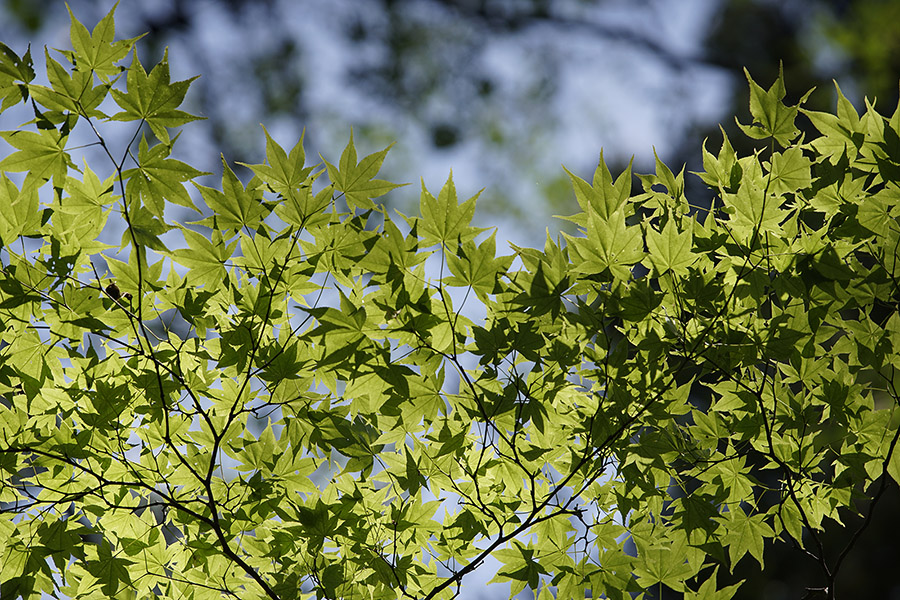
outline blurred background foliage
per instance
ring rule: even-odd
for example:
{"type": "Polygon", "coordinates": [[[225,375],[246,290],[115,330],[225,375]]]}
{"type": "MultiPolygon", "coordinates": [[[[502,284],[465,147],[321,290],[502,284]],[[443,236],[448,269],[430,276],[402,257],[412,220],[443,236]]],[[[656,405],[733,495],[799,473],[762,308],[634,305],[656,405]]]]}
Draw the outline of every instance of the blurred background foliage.
{"type": "MultiPolygon", "coordinates": [[[[400,139],[386,174],[400,180],[422,172],[429,187],[439,185],[452,165],[458,182],[487,187],[480,210],[508,218],[533,234],[542,231],[551,214],[572,212],[575,205],[559,163],[583,175],[591,174],[601,147],[613,170],[624,168],[633,154],[638,171],[653,170],[653,148],[669,166],[699,170],[699,143],[709,136],[712,150],[721,142],[720,121],[741,152],[748,149],[730,117],[747,118],[747,89],[742,69],[748,68],[756,81],[767,88],[783,62],[791,101],[817,85],[809,107],[820,110],[834,107],[832,79],[838,79],[845,93],[860,106],[865,93],[885,112],[897,105],[900,64],[900,0],[467,0],[155,0],[151,2],[122,1],[116,19],[123,36],[150,32],[142,47],[147,61],[161,57],[164,46],[172,46],[173,76],[205,75],[191,89],[196,111],[209,117],[200,140],[192,143],[211,152],[190,152],[191,156],[212,156],[204,168],[217,171],[219,150],[231,161],[255,162],[262,154],[259,121],[285,140],[295,139],[305,126],[310,150],[333,155],[345,142],[349,125],[372,149],[400,139]]],[[[61,0],[4,0],[0,31],[5,39],[44,40],[52,47],[66,44],[68,20],[61,0]]],[[[85,22],[102,17],[110,0],[73,0],[68,4],[85,22]]],[[[699,181],[690,178],[694,196],[708,195],[699,181]]],[[[415,189],[407,189],[407,198],[414,203],[415,189]]]]}
{"type": "MultiPolygon", "coordinates": [[[[900,75],[900,0],[419,0],[152,0],[122,0],[116,14],[120,38],[150,32],[140,47],[144,65],[159,59],[169,45],[174,80],[204,74],[192,87],[190,110],[209,119],[189,129],[175,150],[200,169],[219,171],[218,152],[230,161],[260,162],[264,155],[260,121],[284,144],[292,144],[305,128],[307,155],[338,156],[352,124],[360,149],[370,152],[400,139],[386,165],[386,178],[401,182],[421,173],[430,189],[439,187],[451,166],[462,195],[488,186],[479,203],[480,216],[517,243],[538,244],[546,226],[554,233],[564,226],[549,215],[575,212],[575,202],[560,163],[589,179],[601,149],[614,174],[634,159],[637,172],[653,171],[653,148],[672,169],[700,170],[700,143],[715,151],[721,142],[720,123],[741,156],[754,148],[735,126],[732,115],[749,122],[744,66],[763,87],[769,87],[782,63],[791,104],[815,85],[808,108],[834,111],[834,78],[859,109],[867,96],[886,115],[897,107],[900,75]]],[[[900,563],[900,493],[891,485],[863,538],[844,566],[839,597],[900,599],[896,565],[900,563]]],[[[62,0],[0,0],[0,39],[21,53],[30,41],[39,60],[41,45],[60,48],[68,46],[68,18],[62,0]]],[[[747,579],[737,598],[799,599],[817,576],[815,562],[804,563],[795,548],[777,547],[767,554],[764,574],[748,560],[740,564],[734,579],[747,579]]],[[[68,0],[72,10],[84,23],[95,22],[109,10],[109,0],[68,0]]],[[[832,524],[827,533],[836,550],[861,520],[848,514],[843,527],[832,524]]],[[[394,196],[397,209],[408,210],[418,201],[415,185],[394,196]]],[[[698,178],[688,176],[688,195],[699,203],[711,195],[698,178]]],[[[660,597],[678,597],[661,589],[660,597]]]]}

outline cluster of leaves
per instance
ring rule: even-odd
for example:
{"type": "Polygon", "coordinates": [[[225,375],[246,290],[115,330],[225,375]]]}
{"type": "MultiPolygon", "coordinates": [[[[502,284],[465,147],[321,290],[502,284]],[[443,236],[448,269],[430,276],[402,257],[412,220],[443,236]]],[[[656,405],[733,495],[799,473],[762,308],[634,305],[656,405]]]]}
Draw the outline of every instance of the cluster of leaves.
{"type": "Polygon", "coordinates": [[[419,216],[394,218],[372,200],[398,186],[375,178],[388,149],[358,159],[352,136],[338,163],[306,167],[302,139],[288,152],[266,134],[266,160],[245,185],[226,163],[220,188],[194,182],[202,173],[171,157],[175,129],[197,118],[179,109],[190,82],[171,82],[165,58],[147,74],[129,40],[115,41],[112,11],[90,32],[72,16],[72,50],[60,52],[67,66],[46,53],[48,87],[36,84],[31,58],[0,45],[1,108],[27,103],[36,119],[1,136],[15,150],[0,162],[0,586],[4,597],[65,597],[448,598],[490,556],[502,562],[495,579],[546,597],[634,598],[664,585],[697,599],[730,598],[737,587],[719,577],[748,555],[763,565],[767,544],[786,539],[821,562],[827,595],[859,531],[837,552],[824,548],[818,533],[900,478],[897,370],[900,365],[900,132],[900,109],[887,120],[870,105],[861,117],[840,93],[836,116],[785,105],[782,79],[765,91],[750,79],[752,123],[742,130],[769,148],[738,158],[726,137],[717,155],[704,150],[703,181],[718,192],[712,207],[692,206],[684,194],[684,178],[661,163],[634,194],[630,168],[614,179],[601,159],[591,183],[573,175],[579,233],[497,257],[495,236],[471,225],[476,198],[460,202],[451,177],[436,197],[422,187],[419,216]],[[90,134],[109,159],[105,178],[71,160],[69,139],[90,134]],[[101,129],[134,123],[133,137],[116,154],[101,129]],[[173,204],[198,211],[202,219],[189,224],[167,221],[164,209],[173,204]],[[822,134],[805,142],[793,124],[802,112],[822,134]],[[112,229],[124,232],[117,247],[106,243],[112,229]]]}

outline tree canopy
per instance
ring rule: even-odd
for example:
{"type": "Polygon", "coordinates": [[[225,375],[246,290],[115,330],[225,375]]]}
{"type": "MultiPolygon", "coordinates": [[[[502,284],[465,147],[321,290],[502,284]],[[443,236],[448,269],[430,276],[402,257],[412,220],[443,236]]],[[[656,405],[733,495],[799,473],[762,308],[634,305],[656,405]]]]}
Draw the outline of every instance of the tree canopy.
{"type": "Polygon", "coordinates": [[[602,157],[590,180],[568,173],[580,211],[566,218],[578,231],[547,238],[542,248],[497,249],[496,233],[472,224],[477,197],[460,200],[451,175],[440,191],[422,187],[418,215],[391,214],[379,201],[399,185],[377,178],[390,148],[359,157],[352,134],[340,158],[307,164],[302,138],[284,148],[263,129],[267,156],[244,182],[226,162],[220,183],[201,185],[202,172],[171,156],[180,131],[198,118],[180,109],[192,80],[171,81],[167,57],[148,69],[138,60],[137,39],[116,40],[113,11],[90,30],[71,15],[71,50],[45,50],[46,86],[38,82],[31,54],[0,45],[0,110],[24,104],[35,118],[0,135],[11,149],[0,162],[0,586],[3,597],[254,598],[452,598],[490,557],[502,563],[493,579],[542,598],[651,598],[669,589],[695,599],[731,598],[742,584],[732,576],[739,563],[763,564],[772,545],[786,541],[821,565],[821,575],[804,586],[831,599],[840,596],[840,572],[882,497],[900,478],[897,370],[900,365],[900,108],[883,117],[870,102],[861,115],[839,90],[834,114],[787,104],[784,79],[762,88],[748,73],[750,118],[739,130],[766,147],[742,157],[725,134],[717,151],[703,147],[701,180],[714,192],[713,204],[693,202],[685,193],[685,175],[657,160],[654,174],[611,173],[602,157]],[[864,509],[862,522],[838,547],[831,546],[821,533],[864,509]],[[86,135],[105,153],[98,165],[72,157],[86,135]],[[123,148],[106,143],[111,128],[132,134],[123,148]],[[196,212],[192,222],[171,219],[173,205],[196,212]],[[796,124],[805,118],[818,133],[806,138],[796,124]]]}

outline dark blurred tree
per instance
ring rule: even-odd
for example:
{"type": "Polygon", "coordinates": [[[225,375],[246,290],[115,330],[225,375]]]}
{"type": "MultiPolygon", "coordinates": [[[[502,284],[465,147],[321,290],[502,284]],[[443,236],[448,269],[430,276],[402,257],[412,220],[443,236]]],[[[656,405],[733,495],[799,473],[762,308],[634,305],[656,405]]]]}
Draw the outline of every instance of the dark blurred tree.
{"type": "MultiPolygon", "coordinates": [[[[863,96],[876,100],[882,111],[890,112],[897,106],[900,78],[900,0],[727,0],[722,2],[706,39],[703,60],[728,72],[735,81],[743,82],[743,68],[749,69],[756,81],[773,82],[782,68],[788,85],[786,102],[794,104],[811,88],[830,90],[833,94],[821,93],[812,95],[806,105],[807,109],[822,111],[833,109],[836,97],[832,80],[838,81],[845,95],[860,109],[864,109],[863,96]]],[[[710,138],[711,147],[716,147],[722,140],[716,123],[704,123],[683,140],[676,153],[678,160],[698,168],[700,158],[694,151],[696,139],[710,138]]],[[[742,84],[733,87],[732,103],[726,114],[736,114],[745,124],[749,118],[747,98],[742,84]]],[[[745,153],[753,142],[741,134],[734,122],[721,123],[739,153],[745,153]]],[[[801,119],[797,124],[811,133],[815,130],[808,121],[801,119]]],[[[694,193],[701,193],[701,184],[694,180],[694,193]]]]}
{"type": "Polygon", "coordinates": [[[860,89],[870,97],[877,97],[881,106],[890,108],[896,105],[900,91],[898,87],[898,75],[900,71],[900,3],[896,0],[870,0],[853,2],[833,0],[827,4],[833,9],[825,14],[823,23],[826,35],[845,52],[844,72],[854,76],[860,89]]]}

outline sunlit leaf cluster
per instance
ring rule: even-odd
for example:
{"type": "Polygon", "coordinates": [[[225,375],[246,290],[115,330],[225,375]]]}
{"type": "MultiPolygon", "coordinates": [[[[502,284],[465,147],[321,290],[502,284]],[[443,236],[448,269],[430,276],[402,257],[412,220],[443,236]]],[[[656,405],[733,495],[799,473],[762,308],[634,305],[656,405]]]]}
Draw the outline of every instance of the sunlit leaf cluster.
{"type": "Polygon", "coordinates": [[[581,212],[567,217],[578,231],[546,239],[542,248],[498,248],[495,232],[473,225],[476,197],[461,201],[451,176],[436,194],[422,187],[418,215],[388,212],[377,200],[399,186],[376,178],[389,149],[359,158],[352,136],[337,163],[308,164],[302,140],[285,149],[266,132],[265,162],[238,167],[225,163],[218,182],[173,156],[179,129],[198,118],[181,109],[191,81],[170,82],[167,55],[147,72],[132,40],[115,40],[112,11],[91,31],[71,16],[72,51],[45,50],[46,86],[38,84],[32,58],[0,44],[0,95],[4,111],[24,103],[35,118],[1,134],[7,146],[0,173],[0,584],[3,598],[342,598],[453,598],[490,556],[501,562],[494,579],[545,598],[636,598],[666,586],[693,598],[730,598],[739,585],[729,574],[742,559],[764,565],[770,545],[788,540],[823,564],[823,580],[809,583],[832,594],[839,569],[858,536],[839,548],[824,548],[820,532],[900,480],[897,371],[900,366],[900,109],[887,119],[869,103],[861,116],[839,90],[836,115],[786,105],[783,79],[764,90],[749,77],[751,123],[741,129],[765,145],[751,156],[737,156],[726,136],[715,154],[704,147],[702,180],[715,192],[711,205],[686,198],[684,177],[657,160],[655,174],[611,174],[601,158],[591,182],[569,173],[581,212]],[[104,153],[96,165],[74,156],[86,138],[104,153]],[[799,138],[798,118],[808,118],[821,134],[814,139],[799,138]]]}

